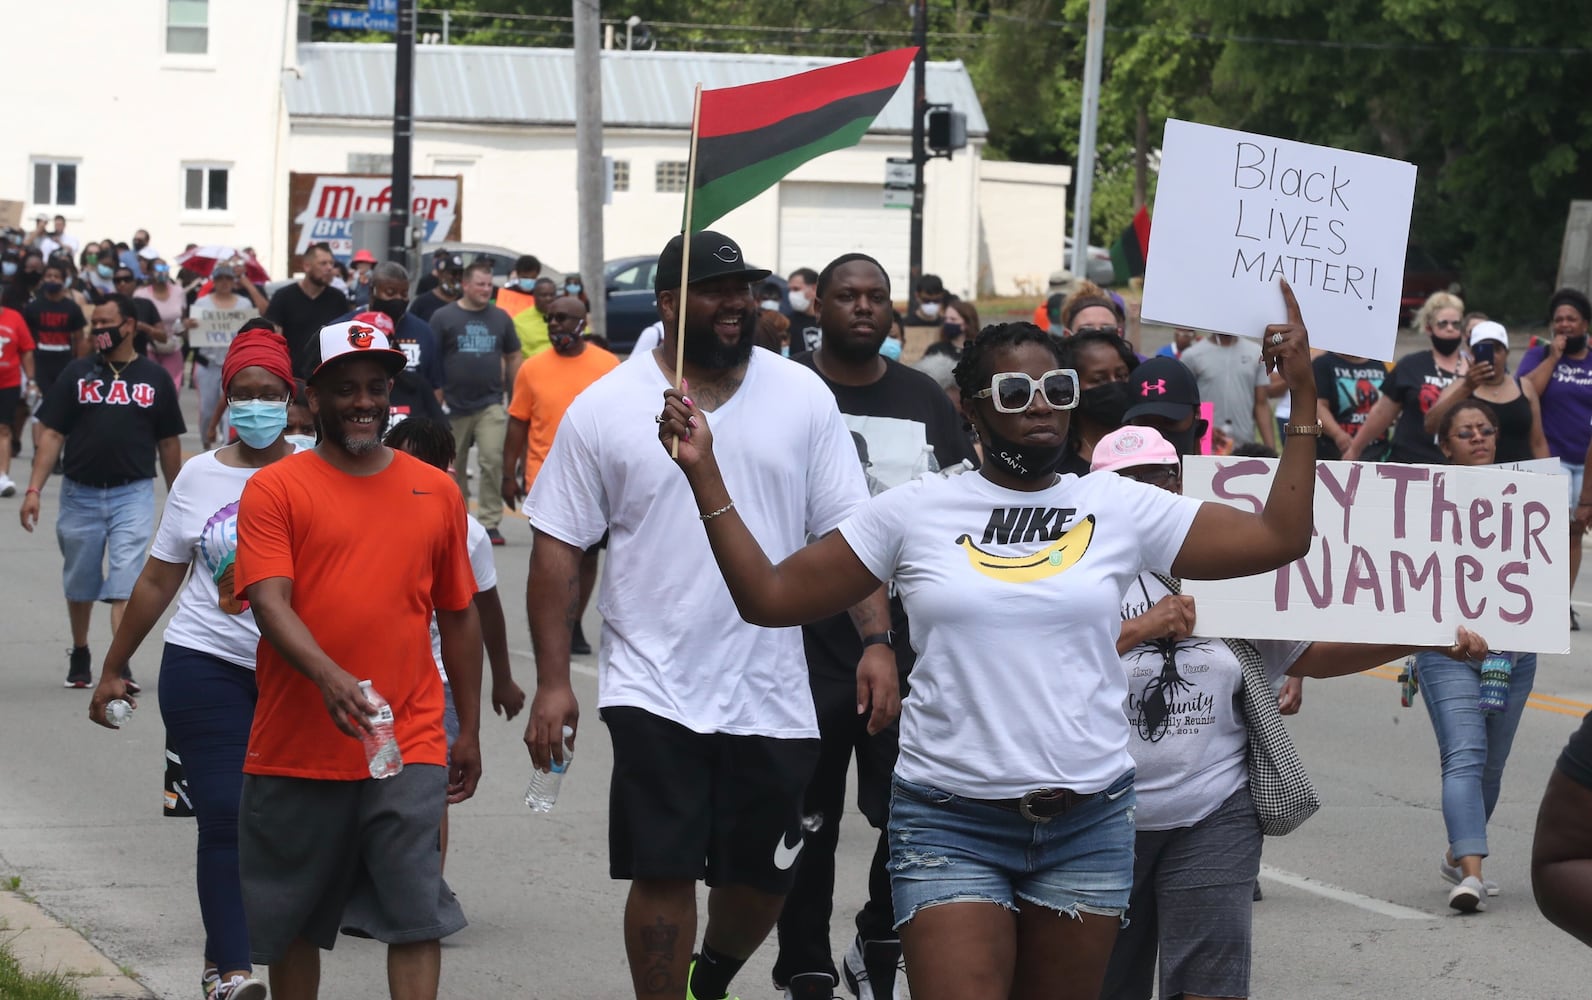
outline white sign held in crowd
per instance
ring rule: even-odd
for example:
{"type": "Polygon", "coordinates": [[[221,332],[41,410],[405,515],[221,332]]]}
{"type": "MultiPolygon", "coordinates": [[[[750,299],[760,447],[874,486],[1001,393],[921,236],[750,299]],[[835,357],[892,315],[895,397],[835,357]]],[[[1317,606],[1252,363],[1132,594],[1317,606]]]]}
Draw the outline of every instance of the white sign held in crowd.
{"type": "Polygon", "coordinates": [[[244,322],[257,316],[257,310],[251,306],[231,309],[208,309],[194,310],[189,314],[195,325],[189,330],[189,343],[196,348],[227,348],[244,322]]]}
{"type": "Polygon", "coordinates": [[[1295,290],[1314,346],[1379,360],[1393,360],[1416,171],[1412,163],[1171,119],[1167,120],[1154,210],[1153,237],[1144,279],[1143,318],[1149,321],[1258,338],[1266,325],[1287,321],[1277,279],[1285,277],[1295,290]]]}
{"type": "MultiPolygon", "coordinates": [[[[1186,581],[1184,589],[1196,602],[1196,634],[1203,636],[1343,641],[1448,646],[1461,624],[1482,634],[1493,649],[1556,653],[1569,652],[1568,518],[1562,481],[1556,477],[1486,468],[1344,462],[1318,462],[1314,512],[1315,535],[1309,555],[1275,572],[1227,581],[1186,581]]],[[[1184,494],[1259,512],[1264,507],[1276,460],[1192,455],[1184,460],[1184,494]]]]}

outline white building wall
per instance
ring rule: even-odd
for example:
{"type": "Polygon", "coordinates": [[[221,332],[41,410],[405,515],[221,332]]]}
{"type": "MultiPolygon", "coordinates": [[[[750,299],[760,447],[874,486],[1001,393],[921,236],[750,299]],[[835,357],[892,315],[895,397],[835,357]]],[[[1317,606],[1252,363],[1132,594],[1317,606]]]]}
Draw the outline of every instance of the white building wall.
{"type": "Polygon", "coordinates": [[[173,55],[165,52],[167,0],[76,0],[69,4],[5,3],[6,75],[12,84],[0,147],[0,199],[23,200],[25,225],[38,213],[66,216],[69,232],[83,242],[108,237],[129,242],[134,229],[148,229],[155,247],[171,259],[189,242],[254,246],[264,261],[276,259],[285,228],[273,223],[284,211],[287,117],[280,84],[298,5],[290,0],[209,0],[207,54],[173,55]],[[191,212],[184,208],[183,163],[201,163],[229,168],[229,204],[226,212],[191,212]],[[40,156],[78,162],[78,198],[74,207],[33,202],[32,161],[40,156]]]}
{"type": "MultiPolygon", "coordinates": [[[[571,271],[579,260],[573,128],[488,126],[419,122],[416,127],[413,163],[417,174],[461,174],[461,236],[464,241],[494,244],[538,255],[552,267],[571,271]]],[[[658,163],[687,159],[688,134],[677,130],[608,129],[605,133],[604,154],[628,165],[629,190],[616,191],[604,214],[604,257],[655,253],[680,229],[684,195],[658,192],[655,185],[658,163]]],[[[960,296],[976,292],[978,252],[976,181],[981,141],[974,141],[953,160],[934,160],[928,167],[924,264],[960,296]]],[[[347,172],[349,153],[390,153],[390,128],[376,121],[293,121],[288,143],[288,172],[347,172]]],[[[828,154],[794,171],[788,181],[866,184],[878,188],[882,204],[885,157],[910,155],[907,137],[869,136],[857,147],[828,154]]],[[[827,261],[780,261],[778,186],[729,214],[714,226],[739,241],[750,260],[784,273],[798,266],[822,267],[827,261]]],[[[903,229],[911,224],[908,211],[894,213],[903,229]]],[[[279,242],[286,238],[285,213],[277,223],[279,242]]],[[[837,215],[836,227],[845,227],[845,215],[837,215]]]]}
{"type": "Polygon", "coordinates": [[[1043,297],[1049,274],[1064,267],[1068,188],[1072,172],[1069,166],[991,161],[982,161],[979,168],[978,194],[981,252],[981,267],[977,291],[986,295],[1043,297]]]}

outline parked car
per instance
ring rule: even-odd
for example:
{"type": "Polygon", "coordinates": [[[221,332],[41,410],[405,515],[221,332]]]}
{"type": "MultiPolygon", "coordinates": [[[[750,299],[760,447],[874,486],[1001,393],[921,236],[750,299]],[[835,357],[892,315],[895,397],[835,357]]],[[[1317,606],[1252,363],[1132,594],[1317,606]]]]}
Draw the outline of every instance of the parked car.
{"type": "Polygon", "coordinates": [[[1400,303],[1400,325],[1407,325],[1428,297],[1435,292],[1444,291],[1463,296],[1463,289],[1458,271],[1444,265],[1420,246],[1411,243],[1407,248],[1400,303]]]}
{"type": "Polygon", "coordinates": [[[641,331],[659,319],[653,287],[657,261],[656,254],[624,257],[607,261],[604,266],[604,283],[607,300],[607,328],[605,332],[612,350],[618,354],[627,354],[632,350],[641,331]]]}
{"type": "MultiPolygon", "coordinates": [[[[449,241],[425,244],[422,248],[417,274],[411,276],[411,287],[417,284],[420,278],[430,272],[434,252],[445,249],[462,257],[466,266],[483,257],[492,263],[494,285],[502,288],[521,253],[503,246],[467,242],[449,241]]],[[[541,275],[561,284],[565,273],[543,262],[541,275]]]]}
{"type": "MultiPolygon", "coordinates": [[[[1088,245],[1086,252],[1087,263],[1086,274],[1088,280],[1103,288],[1108,287],[1115,283],[1115,271],[1109,250],[1093,245],[1088,245]]],[[[1061,265],[1062,269],[1071,270],[1073,250],[1072,237],[1066,236],[1064,246],[1064,255],[1061,265]]]]}

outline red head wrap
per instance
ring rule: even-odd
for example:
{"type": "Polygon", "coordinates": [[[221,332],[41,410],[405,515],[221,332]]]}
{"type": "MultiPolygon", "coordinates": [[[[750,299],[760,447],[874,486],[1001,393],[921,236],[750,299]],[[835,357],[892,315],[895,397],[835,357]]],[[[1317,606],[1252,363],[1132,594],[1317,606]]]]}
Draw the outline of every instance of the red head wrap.
{"type": "Polygon", "coordinates": [[[291,395],[294,379],[288,345],[283,336],[271,330],[255,328],[239,333],[230,346],[222,366],[223,392],[227,391],[234,377],[245,367],[258,366],[282,379],[287,384],[291,395]]]}

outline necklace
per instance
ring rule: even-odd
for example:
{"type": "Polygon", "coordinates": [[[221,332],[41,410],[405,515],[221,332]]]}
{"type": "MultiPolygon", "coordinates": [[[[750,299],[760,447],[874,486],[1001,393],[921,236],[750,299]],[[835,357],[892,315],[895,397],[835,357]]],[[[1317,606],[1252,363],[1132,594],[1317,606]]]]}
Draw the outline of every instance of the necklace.
{"type": "Polygon", "coordinates": [[[129,359],[119,367],[108,358],[104,358],[106,365],[110,368],[112,375],[112,381],[117,381],[121,380],[122,373],[129,367],[133,359],[129,359]]]}

